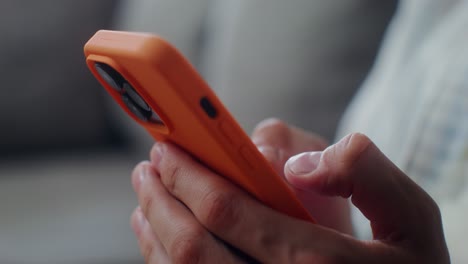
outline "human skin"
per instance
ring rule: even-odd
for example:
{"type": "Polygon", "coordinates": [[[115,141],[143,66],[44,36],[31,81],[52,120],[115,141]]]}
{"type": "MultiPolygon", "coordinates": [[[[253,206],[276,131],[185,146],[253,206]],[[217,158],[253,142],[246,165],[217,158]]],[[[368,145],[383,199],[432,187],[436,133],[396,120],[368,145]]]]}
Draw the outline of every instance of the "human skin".
{"type": "Polygon", "coordinates": [[[151,161],[143,162],[136,167],[132,175],[132,182],[140,204],[132,215],[131,224],[138,239],[141,251],[147,263],[246,263],[225,244],[240,250],[261,263],[450,263],[444,237],[439,209],[431,197],[387,159],[367,137],[361,134],[351,134],[325,149],[322,139],[271,119],[260,126],[253,135],[253,140],[275,167],[279,167],[289,158],[284,167],[284,177],[298,192],[304,204],[318,220],[319,224],[314,224],[289,217],[268,208],[222,177],[212,172],[175,146],[165,143],[156,143],[151,152],[151,161]],[[370,220],[374,238],[370,241],[362,241],[350,236],[349,209],[346,202],[335,197],[351,198],[352,203],[370,220]],[[318,199],[329,206],[313,206],[314,199],[318,199]],[[343,217],[342,221],[331,221],[339,216],[343,217]]]}
{"type": "MultiPolygon", "coordinates": [[[[277,119],[272,118],[259,123],[254,130],[252,134],[252,141],[256,144],[260,151],[273,166],[278,173],[284,177],[284,167],[288,159],[303,152],[318,151],[323,151],[328,145],[325,139],[315,134],[307,132],[301,129],[287,124],[277,119]]],[[[350,206],[348,200],[341,197],[330,197],[316,194],[316,193],[291,186],[297,196],[317,222],[321,225],[332,228],[341,232],[349,234],[353,233],[350,217],[350,206]]]]}

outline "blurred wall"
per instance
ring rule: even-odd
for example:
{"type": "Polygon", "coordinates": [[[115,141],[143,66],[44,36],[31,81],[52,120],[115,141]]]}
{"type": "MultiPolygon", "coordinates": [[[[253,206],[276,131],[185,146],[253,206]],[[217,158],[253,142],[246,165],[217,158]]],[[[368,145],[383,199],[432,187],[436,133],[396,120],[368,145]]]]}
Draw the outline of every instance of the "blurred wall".
{"type": "Polygon", "coordinates": [[[94,148],[111,144],[115,139],[104,103],[104,94],[87,69],[84,61],[83,46],[86,41],[97,29],[109,27],[117,1],[107,0],[98,1],[88,0],[77,1],[67,0],[56,1],[48,0],[27,2],[11,0],[3,0],[0,5],[0,72],[1,82],[0,91],[1,95],[0,112],[0,159],[13,155],[17,156],[31,152],[38,153],[55,150],[94,148]]]}
{"type": "Polygon", "coordinates": [[[124,1],[119,17],[120,27],[132,30],[158,33],[172,42],[191,60],[239,121],[247,132],[251,131],[256,123],[265,118],[274,116],[332,139],[340,116],[372,65],[374,58],[387,25],[393,14],[397,0],[376,1],[364,0],[339,1],[335,0],[220,0],[216,1],[196,0],[190,8],[184,0],[124,1]]]}
{"type": "Polygon", "coordinates": [[[332,140],[339,120],[344,110],[370,69],[388,23],[392,17],[397,1],[393,0],[376,1],[368,0],[292,0],[288,1],[276,0],[227,0],[216,2],[222,12],[212,19],[218,22],[212,24],[213,29],[211,40],[205,48],[205,62],[203,70],[212,86],[216,88],[222,99],[248,132],[252,131],[256,123],[267,117],[278,117],[286,121],[322,135],[332,140]]]}

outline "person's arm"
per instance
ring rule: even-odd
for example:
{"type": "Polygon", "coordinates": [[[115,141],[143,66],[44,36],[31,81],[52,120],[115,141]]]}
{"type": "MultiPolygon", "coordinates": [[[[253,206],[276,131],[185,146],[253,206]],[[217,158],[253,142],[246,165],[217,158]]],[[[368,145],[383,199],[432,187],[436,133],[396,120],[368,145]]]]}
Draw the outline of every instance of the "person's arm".
{"type": "Polygon", "coordinates": [[[373,241],[361,241],[332,229],[291,218],[266,207],[226,180],[203,166],[175,146],[163,143],[156,143],[151,153],[151,162],[143,162],[135,169],[132,179],[140,204],[133,214],[132,225],[138,238],[142,252],[148,263],[174,262],[179,263],[195,262],[204,263],[236,263],[242,261],[219,241],[221,240],[239,249],[258,261],[269,263],[449,263],[438,207],[432,199],[384,156],[368,138],[360,134],[351,134],[323,151],[304,153],[289,159],[285,167],[285,177],[295,186],[307,191],[330,197],[351,197],[352,202],[371,221],[374,237],[373,241]]]}

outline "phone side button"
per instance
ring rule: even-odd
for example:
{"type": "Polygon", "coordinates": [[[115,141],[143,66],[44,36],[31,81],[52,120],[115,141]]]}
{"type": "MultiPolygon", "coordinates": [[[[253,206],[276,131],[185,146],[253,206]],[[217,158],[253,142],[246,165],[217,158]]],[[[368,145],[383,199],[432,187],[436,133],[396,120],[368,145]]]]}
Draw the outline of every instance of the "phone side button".
{"type": "Polygon", "coordinates": [[[242,146],[240,150],[240,153],[242,157],[251,168],[254,169],[257,167],[255,154],[249,148],[245,146],[242,146]]]}
{"type": "Polygon", "coordinates": [[[220,123],[219,128],[224,137],[233,145],[235,146],[236,145],[239,143],[239,138],[235,136],[234,131],[234,127],[228,122],[224,120],[223,119],[220,123]]]}

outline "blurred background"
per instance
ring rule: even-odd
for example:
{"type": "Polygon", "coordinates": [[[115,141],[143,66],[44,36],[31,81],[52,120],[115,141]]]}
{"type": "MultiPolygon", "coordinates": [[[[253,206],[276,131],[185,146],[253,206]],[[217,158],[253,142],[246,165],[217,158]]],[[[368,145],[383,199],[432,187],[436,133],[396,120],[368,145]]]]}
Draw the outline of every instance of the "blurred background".
{"type": "Polygon", "coordinates": [[[86,68],[82,47],[95,31],[101,28],[151,32],[162,35],[182,51],[203,75],[248,133],[262,119],[274,116],[323,135],[331,141],[341,114],[371,67],[380,42],[396,5],[396,1],[351,0],[347,1],[329,0],[151,0],[131,1],[93,0],[29,1],[1,0],[0,5],[0,73],[1,87],[0,122],[0,263],[143,263],[129,225],[129,217],[137,202],[130,185],[130,171],[139,160],[145,159],[153,141],[123,113],[98,85],[86,68]]]}

